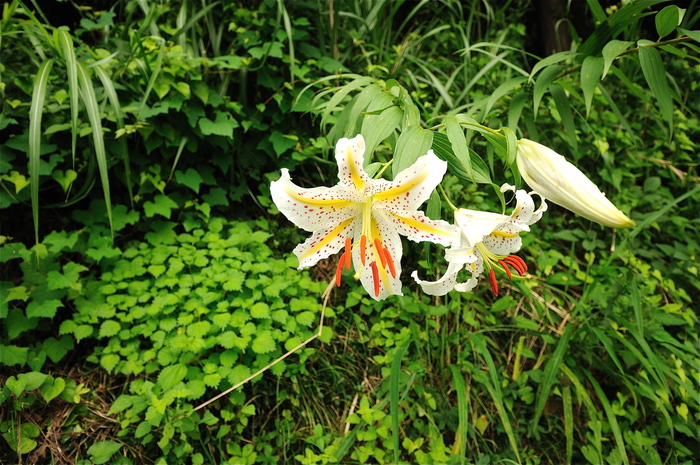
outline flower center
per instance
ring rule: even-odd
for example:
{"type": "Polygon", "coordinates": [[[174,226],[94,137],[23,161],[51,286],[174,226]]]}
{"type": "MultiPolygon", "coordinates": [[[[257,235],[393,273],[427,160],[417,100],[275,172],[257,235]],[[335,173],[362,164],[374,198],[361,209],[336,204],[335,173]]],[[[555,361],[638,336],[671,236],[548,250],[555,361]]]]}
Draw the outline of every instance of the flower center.
{"type": "Polygon", "coordinates": [[[527,265],[523,259],[515,255],[509,255],[505,256],[496,254],[490,251],[482,242],[476,244],[477,251],[481,254],[485,266],[489,271],[489,282],[491,289],[495,296],[498,296],[498,285],[495,272],[495,269],[503,269],[507,275],[509,279],[512,279],[512,274],[510,268],[513,268],[520,276],[524,276],[528,270],[527,265]]]}
{"type": "Polygon", "coordinates": [[[336,271],[336,285],[340,287],[343,269],[350,270],[351,255],[354,247],[359,247],[360,269],[356,271],[355,279],[359,279],[363,266],[369,266],[371,270],[375,296],[379,295],[382,282],[389,284],[389,273],[394,279],[397,275],[393,259],[389,251],[383,244],[380,231],[372,214],[372,198],[363,203],[362,220],[362,230],[359,241],[353,242],[349,236],[345,241],[345,250],[339,259],[336,271]]]}

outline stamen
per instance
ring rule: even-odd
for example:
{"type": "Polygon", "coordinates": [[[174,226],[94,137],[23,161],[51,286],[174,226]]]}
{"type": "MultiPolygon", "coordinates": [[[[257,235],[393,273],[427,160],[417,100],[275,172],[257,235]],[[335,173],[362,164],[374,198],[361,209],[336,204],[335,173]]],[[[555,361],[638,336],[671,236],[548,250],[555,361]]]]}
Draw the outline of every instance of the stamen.
{"type": "Polygon", "coordinates": [[[525,262],[520,257],[513,255],[509,255],[503,259],[506,263],[510,265],[518,272],[520,276],[523,276],[527,270],[527,266],[525,262]]]}
{"type": "Polygon", "coordinates": [[[345,240],[345,254],[350,254],[351,246],[351,239],[348,235],[345,240]]]}
{"type": "Polygon", "coordinates": [[[386,259],[383,253],[384,249],[379,239],[375,237],[374,242],[374,244],[377,252],[380,258],[381,264],[384,269],[386,269],[386,259]]]}
{"type": "Polygon", "coordinates": [[[510,270],[506,262],[502,260],[499,260],[498,263],[502,266],[509,278],[510,279],[512,279],[512,275],[510,270]]]}
{"type": "Polygon", "coordinates": [[[497,298],[498,295],[498,284],[496,278],[495,272],[493,269],[489,269],[489,280],[491,289],[493,293],[497,298]]]}
{"type": "Polygon", "coordinates": [[[366,259],[366,243],[367,239],[364,233],[361,237],[360,244],[360,257],[362,265],[365,265],[366,259]]]}
{"type": "Polygon", "coordinates": [[[376,261],[372,261],[370,265],[372,269],[372,273],[374,285],[374,290],[375,296],[379,296],[380,285],[378,271],[378,269],[376,261]]]}
{"type": "Polygon", "coordinates": [[[350,270],[351,256],[351,238],[347,236],[345,243],[345,251],[343,255],[342,257],[341,255],[341,262],[343,259],[344,256],[345,258],[345,266],[346,270],[350,270]]]}
{"type": "Polygon", "coordinates": [[[394,263],[390,253],[389,253],[388,249],[385,248],[383,249],[387,264],[389,267],[390,272],[393,278],[396,278],[396,271],[394,263]]]}
{"type": "Polygon", "coordinates": [[[342,254],[338,262],[338,263],[335,276],[336,282],[337,287],[340,287],[342,278],[342,271],[343,267],[346,257],[346,253],[342,254]]]}

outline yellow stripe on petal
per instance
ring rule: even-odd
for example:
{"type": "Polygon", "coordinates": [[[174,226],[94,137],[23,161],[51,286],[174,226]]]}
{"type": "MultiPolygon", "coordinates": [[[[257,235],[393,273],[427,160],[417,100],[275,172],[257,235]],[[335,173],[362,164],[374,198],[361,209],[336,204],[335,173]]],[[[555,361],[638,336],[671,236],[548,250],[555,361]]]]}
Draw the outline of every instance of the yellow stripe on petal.
{"type": "Polygon", "coordinates": [[[518,233],[511,233],[503,231],[497,230],[495,230],[491,232],[491,236],[492,235],[499,237],[507,238],[511,238],[515,237],[519,235],[518,233]]]}
{"type": "Polygon", "coordinates": [[[373,196],[375,200],[385,200],[397,197],[411,190],[424,181],[429,174],[428,172],[424,172],[406,182],[395,187],[390,188],[384,191],[377,193],[373,196]]]}
{"type": "Polygon", "coordinates": [[[324,247],[334,239],[342,232],[348,227],[348,225],[356,218],[352,217],[342,222],[332,230],[322,239],[316,244],[297,258],[300,260],[307,258],[317,252],[324,247]]]}
{"type": "Polygon", "coordinates": [[[338,207],[340,208],[349,206],[355,204],[356,202],[351,200],[341,199],[326,199],[312,198],[300,194],[295,192],[291,188],[286,188],[285,191],[287,195],[300,202],[312,206],[323,206],[338,207]]]}
{"type": "Polygon", "coordinates": [[[417,229],[426,233],[442,236],[448,235],[449,233],[440,229],[427,224],[409,217],[404,217],[400,216],[394,212],[388,211],[390,213],[399,221],[409,227],[417,229]]]}
{"type": "Polygon", "coordinates": [[[353,184],[354,183],[358,190],[362,190],[364,187],[364,182],[360,174],[357,169],[357,167],[353,158],[353,151],[351,146],[348,146],[347,151],[347,158],[348,166],[350,173],[353,184]]]}

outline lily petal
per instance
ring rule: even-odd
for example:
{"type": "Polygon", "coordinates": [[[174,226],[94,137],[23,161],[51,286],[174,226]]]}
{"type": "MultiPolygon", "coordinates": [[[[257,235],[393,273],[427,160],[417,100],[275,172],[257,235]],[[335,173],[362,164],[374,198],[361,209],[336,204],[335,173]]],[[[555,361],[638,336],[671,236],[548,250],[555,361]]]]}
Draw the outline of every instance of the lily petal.
{"type": "Polygon", "coordinates": [[[299,258],[299,269],[305,268],[315,265],[318,261],[326,258],[340,251],[345,245],[345,238],[353,236],[358,223],[355,218],[349,218],[332,227],[316,231],[304,242],[295,247],[293,253],[299,258]]]}
{"type": "Polygon", "coordinates": [[[424,293],[435,296],[441,296],[446,294],[453,289],[454,289],[457,284],[457,274],[464,266],[450,262],[444,275],[436,281],[425,281],[418,278],[418,271],[413,271],[411,275],[416,282],[420,285],[424,293]]]}
{"type": "Polygon", "coordinates": [[[438,243],[444,246],[448,246],[459,242],[459,230],[454,226],[442,220],[433,220],[429,218],[421,211],[407,212],[399,214],[392,211],[376,210],[374,216],[392,224],[397,229],[399,233],[416,242],[428,241],[438,243]]]}
{"type": "Polygon", "coordinates": [[[274,202],[282,213],[297,226],[307,231],[316,231],[320,229],[324,229],[357,215],[361,211],[358,202],[362,200],[354,189],[340,185],[332,187],[301,188],[292,182],[287,169],[282,169],[282,174],[279,180],[271,183],[270,190],[274,202]]]}
{"type": "MultiPolygon", "coordinates": [[[[354,268],[359,271],[360,279],[363,286],[374,300],[382,300],[391,295],[402,295],[400,276],[401,272],[401,266],[402,246],[398,231],[389,223],[384,222],[378,217],[371,221],[371,233],[365,248],[365,260],[362,260],[360,247],[355,247],[352,253],[354,268]],[[383,266],[381,254],[375,244],[375,239],[381,244],[382,248],[386,249],[391,256],[394,268],[393,275],[389,266],[383,266]]],[[[355,233],[356,241],[360,242],[362,233],[358,228],[355,233]]]]}
{"type": "Polygon", "coordinates": [[[397,213],[408,211],[414,211],[424,202],[428,199],[433,191],[441,181],[447,169],[447,163],[436,156],[430,149],[427,154],[418,158],[414,164],[399,173],[389,184],[379,183],[371,187],[367,194],[374,194],[375,208],[387,210],[397,213]]]}
{"type": "Polygon", "coordinates": [[[339,170],[338,175],[340,183],[349,186],[354,186],[357,190],[361,191],[365,189],[367,183],[370,179],[364,169],[364,162],[365,142],[363,136],[358,134],[355,138],[351,139],[345,138],[341,138],[336,145],[335,155],[339,170]]]}

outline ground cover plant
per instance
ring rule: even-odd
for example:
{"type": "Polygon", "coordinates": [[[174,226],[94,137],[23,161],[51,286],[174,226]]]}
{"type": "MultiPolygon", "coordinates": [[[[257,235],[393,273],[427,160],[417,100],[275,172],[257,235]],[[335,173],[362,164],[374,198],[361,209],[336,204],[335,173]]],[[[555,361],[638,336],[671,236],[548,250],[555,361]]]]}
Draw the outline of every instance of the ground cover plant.
{"type": "Polygon", "coordinates": [[[33,4],[17,1],[4,5],[1,19],[0,258],[0,460],[11,463],[694,463],[699,460],[700,380],[698,333],[700,179],[698,175],[700,40],[698,2],[586,2],[590,32],[571,30],[571,47],[541,58],[526,51],[533,36],[529,2],[440,1],[278,2],[124,2],[78,10],[66,28],[33,4]],[[559,169],[568,173],[555,184],[542,181],[559,169]],[[549,147],[572,163],[564,165],[549,147]]]}

